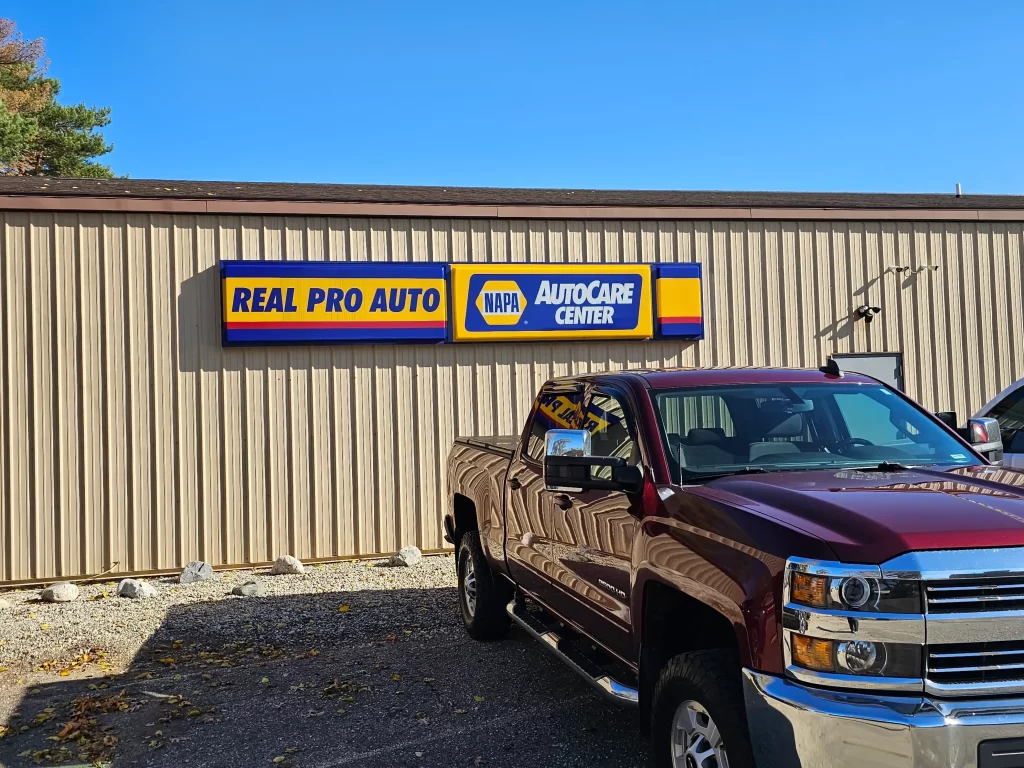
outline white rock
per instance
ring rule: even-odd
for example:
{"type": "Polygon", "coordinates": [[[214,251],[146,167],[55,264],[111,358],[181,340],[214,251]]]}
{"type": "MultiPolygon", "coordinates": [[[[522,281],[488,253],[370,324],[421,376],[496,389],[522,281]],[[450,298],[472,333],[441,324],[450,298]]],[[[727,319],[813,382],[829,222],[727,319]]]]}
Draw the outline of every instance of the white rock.
{"type": "Polygon", "coordinates": [[[392,566],[405,567],[413,566],[419,563],[422,559],[422,552],[415,546],[410,545],[403,548],[389,558],[388,564],[392,566]]]}
{"type": "Polygon", "coordinates": [[[6,609],[14,607],[14,604],[1,598],[0,599],[0,610],[6,609]]]}
{"type": "Polygon", "coordinates": [[[77,599],[79,595],[79,590],[77,586],[69,582],[56,582],[49,587],[41,591],[39,597],[43,602],[54,603],[58,603],[71,602],[77,599]]]}
{"type": "Polygon", "coordinates": [[[117,591],[118,596],[134,599],[148,598],[157,596],[157,591],[152,585],[147,582],[129,578],[123,580],[118,584],[117,591]]]}
{"type": "Polygon", "coordinates": [[[275,575],[292,574],[303,574],[305,569],[301,561],[290,555],[284,555],[277,559],[271,569],[271,574],[275,575]]]}
{"type": "Polygon", "coordinates": [[[240,585],[236,585],[232,590],[232,594],[234,595],[246,597],[255,596],[261,596],[263,593],[263,589],[261,583],[254,581],[249,581],[240,585]]]}
{"type": "Polygon", "coordinates": [[[214,573],[211,565],[202,561],[192,561],[185,566],[179,578],[179,583],[184,584],[189,584],[208,580],[214,577],[214,573]]]}

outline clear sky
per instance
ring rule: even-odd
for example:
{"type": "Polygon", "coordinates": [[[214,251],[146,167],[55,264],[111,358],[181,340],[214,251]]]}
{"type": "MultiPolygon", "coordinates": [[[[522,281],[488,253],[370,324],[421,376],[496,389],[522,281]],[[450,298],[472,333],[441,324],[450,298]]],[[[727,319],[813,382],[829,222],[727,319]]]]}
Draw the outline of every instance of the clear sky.
{"type": "Polygon", "coordinates": [[[140,178],[306,181],[351,183],[617,188],[951,192],[958,180],[971,193],[1024,193],[1024,2],[697,2],[482,2],[429,0],[404,3],[237,0],[44,0],[6,0],[1,14],[14,18],[27,37],[45,37],[52,74],[63,81],[62,100],[113,106],[111,162],[116,172],[140,178]]]}

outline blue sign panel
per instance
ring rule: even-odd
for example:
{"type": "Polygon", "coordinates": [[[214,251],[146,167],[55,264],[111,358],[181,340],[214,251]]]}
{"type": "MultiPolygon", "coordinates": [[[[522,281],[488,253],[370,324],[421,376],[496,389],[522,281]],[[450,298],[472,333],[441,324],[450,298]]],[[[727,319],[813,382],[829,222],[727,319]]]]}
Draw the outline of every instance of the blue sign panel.
{"type": "Polygon", "coordinates": [[[585,338],[648,338],[652,335],[651,274],[649,266],[597,265],[467,265],[451,266],[455,322],[453,330],[454,341],[482,341],[585,338]]]}

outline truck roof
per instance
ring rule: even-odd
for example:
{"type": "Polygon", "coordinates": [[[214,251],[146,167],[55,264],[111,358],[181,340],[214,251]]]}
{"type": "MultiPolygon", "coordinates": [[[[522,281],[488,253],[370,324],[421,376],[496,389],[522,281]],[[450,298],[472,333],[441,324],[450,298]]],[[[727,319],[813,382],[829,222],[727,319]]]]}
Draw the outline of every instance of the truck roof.
{"type": "Polygon", "coordinates": [[[792,384],[815,383],[846,383],[853,384],[878,383],[875,379],[859,373],[847,372],[840,379],[815,369],[751,367],[718,368],[628,369],[558,378],[555,383],[569,383],[577,381],[630,377],[640,378],[650,389],[667,389],[691,386],[708,386],[742,384],[792,384]]]}

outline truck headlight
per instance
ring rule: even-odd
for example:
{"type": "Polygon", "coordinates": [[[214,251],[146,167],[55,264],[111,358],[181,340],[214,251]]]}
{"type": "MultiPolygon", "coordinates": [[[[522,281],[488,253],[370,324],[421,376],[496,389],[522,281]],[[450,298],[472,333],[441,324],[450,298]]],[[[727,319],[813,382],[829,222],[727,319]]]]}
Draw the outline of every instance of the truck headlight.
{"type": "Polygon", "coordinates": [[[925,621],[921,582],[916,579],[885,578],[879,566],[808,560],[793,557],[787,562],[783,582],[782,636],[784,660],[788,674],[804,682],[822,686],[900,691],[921,691],[924,686],[925,621]]]}
{"type": "Polygon", "coordinates": [[[835,577],[792,571],[789,597],[792,602],[809,607],[893,613],[917,614],[922,612],[920,582],[879,579],[856,575],[835,577]]]}
{"type": "Polygon", "coordinates": [[[919,645],[882,643],[863,640],[839,641],[813,637],[794,633],[791,637],[791,658],[795,665],[812,671],[862,676],[876,676],[907,679],[921,677],[922,651],[919,645]]]}
{"type": "Polygon", "coordinates": [[[836,655],[838,666],[844,670],[855,674],[880,673],[885,668],[886,656],[885,645],[866,641],[841,642],[836,649],[836,655]]]}

